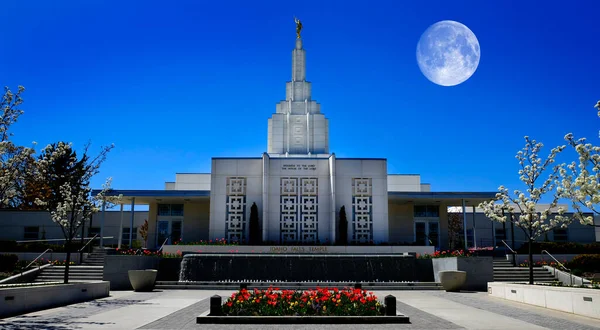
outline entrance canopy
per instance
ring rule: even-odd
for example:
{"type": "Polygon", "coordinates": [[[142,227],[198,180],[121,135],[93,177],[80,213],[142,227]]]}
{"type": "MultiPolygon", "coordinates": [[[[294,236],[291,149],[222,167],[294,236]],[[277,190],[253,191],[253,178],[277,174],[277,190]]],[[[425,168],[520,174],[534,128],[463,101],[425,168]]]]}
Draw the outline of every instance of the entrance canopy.
{"type": "Polygon", "coordinates": [[[477,205],[482,202],[486,202],[495,198],[497,192],[388,192],[388,201],[397,204],[427,204],[434,205],[445,204],[451,206],[460,206],[464,203],[470,205],[477,205]]]}
{"type": "MultiPolygon", "coordinates": [[[[117,196],[122,195],[124,200],[134,200],[134,204],[143,205],[147,205],[154,202],[167,203],[171,201],[180,201],[183,199],[190,202],[199,201],[204,201],[208,198],[210,198],[210,190],[120,190],[112,189],[105,194],[108,196],[117,196]]],[[[92,190],[92,194],[96,195],[102,191],[98,189],[96,190],[92,190]]]]}

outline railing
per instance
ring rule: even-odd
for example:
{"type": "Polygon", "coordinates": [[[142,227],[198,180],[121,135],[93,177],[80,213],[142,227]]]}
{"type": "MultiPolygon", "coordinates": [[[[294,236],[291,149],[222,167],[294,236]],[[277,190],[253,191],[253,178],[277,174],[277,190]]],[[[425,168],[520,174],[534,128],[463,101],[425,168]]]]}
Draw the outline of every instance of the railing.
{"type": "Polygon", "coordinates": [[[542,250],[541,253],[544,254],[544,253],[551,257],[557,264],[560,267],[566,272],[569,273],[570,279],[570,284],[572,287],[573,283],[573,274],[572,274],[570,269],[566,267],[553,256],[546,250],[542,250]]]}
{"type": "Polygon", "coordinates": [[[82,252],[93,240],[97,238],[99,234],[94,235],[92,238],[91,237],[88,241],[83,247],[78,250],[78,252],[82,252]]]}
{"type": "MultiPolygon", "coordinates": [[[[53,250],[51,249],[47,249],[39,255],[30,263],[25,267],[21,269],[21,276],[22,274],[24,269],[27,269],[33,264],[41,257],[48,252],[53,252],[53,250]]],[[[38,267],[39,269],[39,266],[38,267]]]]}
{"type": "Polygon", "coordinates": [[[516,251],[515,251],[503,240],[500,241],[510,250],[513,255],[513,264],[516,268],[517,264],[517,259],[518,255],[516,251]]]}
{"type": "Polygon", "coordinates": [[[169,239],[170,238],[166,238],[165,240],[157,252],[161,252],[164,246],[167,242],[169,239]]]}

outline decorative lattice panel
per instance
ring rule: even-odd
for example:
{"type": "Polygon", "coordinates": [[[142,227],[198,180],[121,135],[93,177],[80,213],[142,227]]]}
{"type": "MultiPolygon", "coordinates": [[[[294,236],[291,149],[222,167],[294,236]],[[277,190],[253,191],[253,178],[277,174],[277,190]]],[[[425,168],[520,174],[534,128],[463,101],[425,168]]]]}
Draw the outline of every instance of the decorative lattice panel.
{"type": "Polygon", "coordinates": [[[247,223],[245,211],[246,209],[246,177],[227,177],[226,198],[226,210],[225,235],[227,240],[238,241],[246,241],[246,233],[247,223]]]}
{"type": "Polygon", "coordinates": [[[300,181],[301,203],[300,234],[300,238],[303,243],[316,243],[318,240],[318,178],[301,178],[300,181]]]}
{"type": "Polygon", "coordinates": [[[372,178],[353,178],[352,185],[353,196],[352,199],[352,240],[357,243],[367,243],[373,241],[373,229],[372,206],[372,178]]]}
{"type": "Polygon", "coordinates": [[[280,198],[280,238],[282,243],[299,241],[307,243],[314,243],[318,241],[318,178],[280,178],[280,189],[281,193],[280,198]]]}

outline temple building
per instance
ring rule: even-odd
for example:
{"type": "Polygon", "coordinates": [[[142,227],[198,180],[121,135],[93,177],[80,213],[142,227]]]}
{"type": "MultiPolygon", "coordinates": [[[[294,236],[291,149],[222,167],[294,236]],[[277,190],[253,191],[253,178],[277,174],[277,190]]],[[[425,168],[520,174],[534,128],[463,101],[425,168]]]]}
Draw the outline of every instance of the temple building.
{"type": "Polygon", "coordinates": [[[238,158],[212,158],[211,173],[194,173],[176,174],[176,181],[165,183],[165,190],[153,191],[114,190],[114,194],[121,194],[134,205],[149,204],[150,233],[154,231],[157,245],[182,238],[187,241],[224,238],[231,240],[248,240],[250,209],[254,203],[258,208],[262,240],[278,244],[295,243],[309,244],[335,242],[338,231],[340,208],[345,207],[348,224],[348,241],[355,243],[399,243],[444,245],[447,234],[447,206],[474,205],[494,197],[495,192],[431,192],[429,184],[422,183],[419,175],[388,174],[386,158],[338,158],[329,148],[329,122],[317,101],[311,97],[312,85],[306,78],[306,52],[301,38],[297,38],[292,53],[291,80],[286,83],[285,99],[276,104],[275,111],[268,120],[267,151],[258,157],[238,158]]]}

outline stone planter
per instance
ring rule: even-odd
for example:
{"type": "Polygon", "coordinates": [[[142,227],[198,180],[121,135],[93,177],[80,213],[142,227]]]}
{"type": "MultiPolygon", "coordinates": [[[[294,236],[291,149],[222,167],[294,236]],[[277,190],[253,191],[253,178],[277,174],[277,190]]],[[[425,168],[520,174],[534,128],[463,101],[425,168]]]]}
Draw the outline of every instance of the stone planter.
{"type": "Polygon", "coordinates": [[[154,287],[158,271],[151,269],[145,270],[129,270],[128,273],[129,279],[134,291],[139,292],[148,291],[152,291],[154,287]]]}
{"type": "Polygon", "coordinates": [[[441,283],[444,289],[448,292],[455,292],[459,291],[463,286],[465,282],[468,274],[464,271],[440,271],[438,275],[441,283]]]}
{"type": "Polygon", "coordinates": [[[436,282],[441,282],[439,272],[444,271],[462,271],[466,272],[466,280],[462,288],[464,290],[483,291],[487,291],[487,282],[493,282],[493,257],[450,257],[448,258],[436,258],[432,259],[434,277],[436,282]]]}

